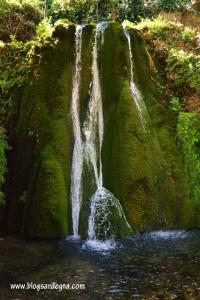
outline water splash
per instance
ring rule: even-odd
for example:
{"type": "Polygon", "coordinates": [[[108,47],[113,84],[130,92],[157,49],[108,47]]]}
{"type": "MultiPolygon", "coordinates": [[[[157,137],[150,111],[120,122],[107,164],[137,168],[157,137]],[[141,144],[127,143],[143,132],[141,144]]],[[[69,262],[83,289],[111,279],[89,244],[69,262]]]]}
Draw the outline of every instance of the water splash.
{"type": "Polygon", "coordinates": [[[98,252],[101,252],[101,254],[109,254],[110,251],[115,249],[117,245],[115,241],[113,240],[108,240],[104,241],[100,240],[88,240],[83,244],[82,248],[85,250],[90,250],[98,252]]]}
{"type": "Polygon", "coordinates": [[[136,105],[137,109],[139,112],[141,119],[143,119],[143,112],[141,103],[142,99],[139,89],[138,90],[137,86],[134,81],[133,66],[132,52],[131,43],[130,35],[128,30],[125,26],[124,28],[124,33],[126,38],[128,42],[129,53],[130,69],[131,76],[130,81],[130,90],[131,92],[136,105]]]}
{"type": "Polygon", "coordinates": [[[182,230],[174,230],[172,231],[155,231],[148,233],[146,233],[144,234],[146,238],[150,238],[154,240],[167,240],[182,239],[186,238],[188,234],[187,233],[186,231],[182,230]]]}
{"type": "Polygon", "coordinates": [[[83,147],[82,143],[80,122],[79,115],[79,93],[81,77],[81,63],[82,41],[82,34],[83,26],[78,25],[76,28],[75,41],[76,39],[76,53],[75,68],[73,78],[72,101],[71,108],[71,112],[73,124],[73,129],[75,141],[74,144],[72,164],[71,179],[71,199],[72,211],[73,233],[74,237],[78,237],[79,218],[81,202],[82,202],[82,192],[81,183],[82,179],[83,159],[83,147]]]}
{"type": "Polygon", "coordinates": [[[121,226],[126,227],[126,230],[131,231],[130,225],[128,223],[124,214],[123,209],[119,201],[111,192],[106,189],[102,187],[103,188],[98,188],[96,192],[92,195],[91,200],[91,213],[89,218],[88,235],[88,239],[93,240],[101,239],[105,240],[116,237],[116,235],[120,235],[120,230],[122,230],[121,226]]]}

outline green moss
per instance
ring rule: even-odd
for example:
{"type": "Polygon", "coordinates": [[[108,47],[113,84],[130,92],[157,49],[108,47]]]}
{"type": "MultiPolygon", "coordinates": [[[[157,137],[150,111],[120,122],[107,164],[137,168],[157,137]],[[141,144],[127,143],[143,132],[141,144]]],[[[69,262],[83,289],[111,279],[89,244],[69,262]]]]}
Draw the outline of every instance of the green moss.
{"type": "Polygon", "coordinates": [[[37,81],[27,87],[21,102],[19,117],[16,126],[16,133],[14,138],[13,149],[14,165],[12,166],[13,178],[13,190],[10,196],[11,200],[9,228],[11,230],[22,227],[21,216],[24,215],[23,219],[23,233],[27,235],[43,237],[58,237],[70,233],[71,216],[70,201],[70,178],[72,143],[72,127],[71,123],[70,110],[72,83],[72,69],[74,58],[74,37],[75,29],[73,25],[67,29],[63,29],[62,33],[62,37],[55,46],[45,46],[42,50],[42,57],[40,75],[37,81]],[[27,192],[28,198],[25,206],[19,203],[18,199],[25,189],[27,192]]]}
{"type": "Polygon", "coordinates": [[[180,148],[176,143],[176,132],[177,114],[170,111],[168,107],[169,97],[166,90],[164,88],[165,83],[161,81],[152,62],[151,57],[145,45],[143,38],[138,32],[133,30],[131,35],[132,41],[133,58],[135,79],[141,91],[149,114],[151,135],[154,136],[155,142],[151,144],[154,148],[153,153],[154,161],[159,159],[160,171],[158,167],[154,168],[155,176],[158,176],[156,187],[156,191],[157,197],[160,202],[160,210],[163,216],[164,226],[168,228],[181,227],[187,227],[191,212],[189,205],[189,192],[187,183],[184,172],[183,161],[180,148]]]}
{"type": "Polygon", "coordinates": [[[141,120],[129,88],[130,71],[129,67],[128,46],[122,28],[113,22],[105,32],[105,41],[101,59],[105,128],[104,141],[102,153],[103,159],[104,185],[120,199],[129,222],[135,230],[157,228],[172,228],[186,226],[190,215],[188,189],[184,174],[180,152],[175,140],[176,115],[168,111],[166,97],[151,57],[147,50],[142,36],[135,30],[130,30],[132,44],[134,71],[134,79],[140,89],[146,107],[145,116],[146,122],[144,131],[141,120]]]}
{"type": "Polygon", "coordinates": [[[69,204],[67,202],[68,196],[68,192],[67,187],[65,183],[65,177],[63,173],[62,166],[59,162],[57,158],[57,154],[50,146],[46,146],[40,155],[38,171],[38,176],[36,182],[34,194],[28,196],[32,198],[31,209],[29,213],[29,217],[26,222],[25,232],[32,236],[49,237],[57,237],[66,235],[69,231],[69,221],[67,217],[67,212],[69,208],[69,204]]]}
{"type": "Polygon", "coordinates": [[[200,170],[200,155],[199,146],[200,138],[199,140],[200,124],[200,119],[198,115],[194,113],[184,112],[180,112],[179,114],[177,128],[177,137],[181,144],[184,155],[184,159],[185,171],[190,187],[190,203],[192,210],[192,216],[190,220],[191,227],[200,228],[200,221],[199,217],[200,213],[199,206],[200,190],[199,186],[200,170]]]}
{"type": "Polygon", "coordinates": [[[89,96],[90,85],[92,78],[91,65],[92,67],[92,53],[94,38],[94,26],[92,25],[87,25],[83,28],[82,37],[82,45],[81,66],[81,71],[80,102],[80,118],[82,125],[86,118],[86,114],[90,95],[89,96]]]}
{"type": "Polygon", "coordinates": [[[144,222],[143,217],[145,209],[148,209],[146,203],[150,203],[149,199],[150,179],[149,179],[151,172],[146,151],[147,147],[145,140],[145,133],[142,125],[141,120],[129,88],[130,69],[129,66],[129,57],[127,41],[122,28],[119,24],[112,23],[105,32],[104,47],[101,60],[102,62],[102,79],[103,93],[104,111],[105,127],[104,140],[102,152],[103,162],[104,184],[107,189],[111,190],[114,194],[121,202],[128,220],[134,229],[140,229],[144,222]]]}

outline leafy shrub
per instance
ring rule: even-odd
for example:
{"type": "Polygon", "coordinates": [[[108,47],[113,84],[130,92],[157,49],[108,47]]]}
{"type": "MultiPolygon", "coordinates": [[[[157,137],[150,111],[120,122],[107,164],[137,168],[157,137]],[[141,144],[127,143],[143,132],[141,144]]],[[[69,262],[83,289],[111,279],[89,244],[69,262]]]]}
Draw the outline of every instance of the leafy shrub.
{"type": "Polygon", "coordinates": [[[169,31],[171,27],[171,24],[167,22],[160,17],[158,17],[153,20],[148,19],[144,20],[140,23],[137,26],[138,29],[148,29],[149,33],[154,37],[163,38],[165,38],[169,31]]]}
{"type": "Polygon", "coordinates": [[[174,80],[176,85],[180,85],[189,82],[190,86],[194,88],[198,91],[200,91],[200,56],[187,51],[174,49],[169,50],[169,55],[167,61],[167,65],[166,69],[167,71],[174,72],[175,75],[174,80]]]}
{"type": "Polygon", "coordinates": [[[29,77],[29,75],[34,73],[36,69],[35,58],[35,52],[36,42],[29,42],[25,43],[18,41],[14,38],[12,38],[11,42],[5,44],[3,43],[0,44],[0,70],[1,68],[0,77],[0,124],[3,124],[7,115],[12,104],[12,100],[14,97],[16,89],[18,89],[24,85],[26,81],[29,77]]]}
{"type": "Polygon", "coordinates": [[[196,31],[193,29],[188,27],[184,27],[183,31],[181,31],[181,33],[179,35],[180,39],[182,39],[184,41],[189,42],[194,40],[196,35],[196,31]]]}
{"type": "Polygon", "coordinates": [[[41,15],[40,14],[39,8],[34,1],[7,0],[0,0],[0,39],[7,41],[9,40],[10,36],[14,35],[17,39],[21,40],[25,40],[30,39],[34,36],[35,32],[35,26],[39,23],[41,15]]]}
{"type": "Polygon", "coordinates": [[[171,101],[170,102],[170,107],[172,111],[179,112],[181,109],[182,108],[179,98],[175,97],[172,97],[171,101]]]}
{"type": "Polygon", "coordinates": [[[145,2],[145,12],[146,16],[154,16],[163,10],[169,12],[173,12],[173,11],[186,9],[189,3],[189,1],[187,0],[148,0],[146,1],[145,2]]]}
{"type": "Polygon", "coordinates": [[[166,68],[170,79],[173,80],[175,85],[180,87],[185,84],[189,87],[197,90],[195,91],[200,92],[200,56],[196,50],[195,52],[196,35],[196,31],[192,28],[186,26],[184,27],[181,23],[175,22],[171,22],[163,20],[162,17],[158,17],[152,20],[144,20],[135,26],[138,29],[149,34],[153,45],[154,45],[157,52],[160,57],[165,60],[166,68]],[[179,42],[181,38],[183,40],[189,43],[184,47],[187,49],[191,49],[191,51],[183,50],[184,44],[179,42]]]}
{"type": "Polygon", "coordinates": [[[2,185],[3,185],[5,181],[5,177],[7,166],[7,164],[6,153],[9,147],[8,146],[8,145],[5,134],[3,132],[2,127],[0,130],[0,206],[4,205],[5,203],[5,196],[2,190],[2,185]]]}
{"type": "Polygon", "coordinates": [[[49,20],[45,19],[44,20],[40,22],[36,29],[36,32],[39,37],[45,39],[49,37],[51,37],[53,29],[53,28],[49,20]]]}

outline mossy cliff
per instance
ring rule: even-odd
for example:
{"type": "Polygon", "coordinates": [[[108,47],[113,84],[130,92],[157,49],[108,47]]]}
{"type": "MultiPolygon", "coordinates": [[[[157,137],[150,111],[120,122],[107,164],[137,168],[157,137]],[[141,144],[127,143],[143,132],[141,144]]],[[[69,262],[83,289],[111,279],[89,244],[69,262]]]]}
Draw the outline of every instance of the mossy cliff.
{"type": "Polygon", "coordinates": [[[104,183],[105,187],[110,190],[120,199],[129,222],[135,230],[149,230],[155,228],[168,228],[187,227],[190,215],[188,190],[179,148],[175,142],[176,116],[169,109],[167,105],[167,95],[157,75],[152,59],[145,46],[144,40],[137,31],[130,29],[134,70],[134,79],[143,97],[144,120],[142,121],[129,89],[130,69],[127,41],[121,26],[113,22],[105,32],[105,37],[101,60],[105,126],[105,131],[103,149],[103,161],[104,183]]]}
{"type": "Polygon", "coordinates": [[[10,166],[11,188],[8,194],[9,210],[8,230],[22,231],[24,235],[42,237],[57,237],[64,236],[70,233],[70,218],[71,218],[69,197],[70,195],[70,176],[72,144],[72,129],[70,113],[71,94],[72,84],[72,70],[74,62],[74,40],[75,26],[71,25],[67,29],[62,26],[58,27],[54,33],[54,37],[58,39],[56,44],[50,44],[42,48],[42,54],[39,78],[30,83],[26,88],[19,107],[18,118],[16,123],[12,140],[12,149],[9,160],[10,166]]]}
{"type": "MultiPolygon", "coordinates": [[[[130,90],[130,65],[128,43],[122,26],[118,23],[110,22],[104,33],[104,42],[99,50],[98,60],[102,89],[104,120],[104,136],[102,152],[103,175],[104,187],[112,192],[121,202],[127,219],[134,230],[142,230],[176,228],[188,228],[191,214],[188,185],[185,177],[181,151],[176,142],[175,136],[177,115],[169,110],[168,103],[168,95],[163,83],[157,73],[153,60],[148,52],[143,39],[139,32],[133,29],[129,29],[132,48],[134,79],[142,95],[143,117],[140,115],[130,90]]],[[[66,28],[60,24],[53,34],[58,41],[43,47],[39,77],[31,82],[27,86],[21,99],[14,131],[11,136],[12,149],[9,156],[9,187],[7,195],[8,231],[21,231],[24,235],[40,237],[61,237],[71,233],[70,183],[73,142],[72,123],[70,113],[70,109],[72,89],[72,81],[75,53],[75,26],[71,25],[66,28]]],[[[90,97],[90,91],[92,56],[92,50],[94,39],[94,25],[89,25],[83,28],[82,45],[82,61],[80,95],[80,118],[82,126],[86,117],[86,113],[90,97]]],[[[91,170],[84,166],[83,177],[83,200],[80,218],[80,234],[85,237],[87,231],[89,208],[90,204],[89,199],[95,190],[95,186],[92,182],[91,170]]]]}
{"type": "Polygon", "coordinates": [[[151,142],[149,146],[154,145],[154,149],[152,153],[152,168],[154,176],[153,182],[156,194],[155,195],[159,202],[158,210],[159,222],[155,222],[156,226],[162,226],[165,228],[186,228],[190,226],[191,209],[190,204],[188,182],[187,184],[184,168],[183,157],[180,146],[177,142],[176,137],[177,114],[170,110],[169,101],[170,96],[169,91],[165,88],[166,84],[158,75],[159,74],[154,65],[153,59],[147,49],[143,38],[137,31],[133,31],[131,36],[133,55],[133,61],[135,72],[135,80],[141,92],[149,115],[150,137],[151,142]],[[140,61],[144,61],[141,65],[140,61]]]}

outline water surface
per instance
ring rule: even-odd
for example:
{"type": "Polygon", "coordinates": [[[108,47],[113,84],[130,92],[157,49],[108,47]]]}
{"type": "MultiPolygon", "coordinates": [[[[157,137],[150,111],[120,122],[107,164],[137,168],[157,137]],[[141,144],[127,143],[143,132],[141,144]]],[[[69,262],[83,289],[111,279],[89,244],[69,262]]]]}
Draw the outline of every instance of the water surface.
{"type": "Polygon", "coordinates": [[[7,237],[0,240],[0,299],[24,299],[29,300],[36,299],[95,299],[118,299],[122,300],[133,299],[200,299],[200,232],[196,231],[189,232],[179,231],[171,232],[155,232],[142,234],[131,238],[114,241],[100,242],[87,242],[78,240],[68,239],[61,241],[26,241],[11,237],[7,237]],[[86,289],[73,291],[66,290],[62,291],[50,290],[42,290],[38,292],[34,290],[18,291],[9,291],[9,283],[25,283],[23,282],[44,283],[78,283],[85,284],[86,289]]]}

